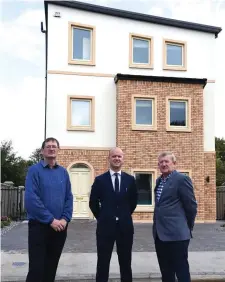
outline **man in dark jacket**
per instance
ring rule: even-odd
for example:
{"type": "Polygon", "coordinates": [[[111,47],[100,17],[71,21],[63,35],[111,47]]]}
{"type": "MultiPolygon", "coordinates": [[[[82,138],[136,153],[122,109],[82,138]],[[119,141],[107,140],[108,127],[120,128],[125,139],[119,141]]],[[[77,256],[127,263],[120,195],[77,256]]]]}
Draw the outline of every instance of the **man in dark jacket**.
{"type": "Polygon", "coordinates": [[[191,282],[188,259],[188,248],[197,212],[197,203],[195,197],[191,179],[187,176],[176,171],[175,168],[176,160],[174,155],[169,152],[165,152],[160,155],[158,164],[162,175],[157,180],[155,190],[155,205],[153,229],[153,234],[155,241],[155,246],[162,277],[162,282],[175,282],[175,275],[179,282],[191,282]]]}
{"type": "Polygon", "coordinates": [[[97,267],[96,282],[107,282],[109,277],[109,267],[114,243],[116,240],[118,258],[120,267],[121,281],[124,282],[131,282],[132,280],[131,258],[133,239],[134,228],[133,227],[132,214],[137,206],[137,192],[134,177],[120,170],[123,164],[123,151],[119,148],[113,148],[109,154],[109,159],[110,169],[105,173],[96,177],[92,187],[89,205],[92,212],[97,220],[97,250],[98,256],[97,267]]]}

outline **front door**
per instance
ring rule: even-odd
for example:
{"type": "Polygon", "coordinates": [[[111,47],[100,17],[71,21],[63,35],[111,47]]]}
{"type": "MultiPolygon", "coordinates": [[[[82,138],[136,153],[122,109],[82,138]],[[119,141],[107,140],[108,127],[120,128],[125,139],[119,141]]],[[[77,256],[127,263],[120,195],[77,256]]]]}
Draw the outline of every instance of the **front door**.
{"type": "Polygon", "coordinates": [[[89,192],[91,188],[91,173],[89,168],[85,167],[78,168],[76,167],[77,168],[72,168],[70,171],[70,176],[72,188],[72,192],[74,197],[73,208],[73,218],[88,218],[90,217],[89,204],[89,192]]]}

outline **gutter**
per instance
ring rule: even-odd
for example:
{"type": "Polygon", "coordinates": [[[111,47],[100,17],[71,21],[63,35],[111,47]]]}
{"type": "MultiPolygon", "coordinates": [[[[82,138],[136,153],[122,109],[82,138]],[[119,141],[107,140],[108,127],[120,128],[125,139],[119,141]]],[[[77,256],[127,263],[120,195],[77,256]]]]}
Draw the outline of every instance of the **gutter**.
{"type": "Polygon", "coordinates": [[[44,123],[44,140],[46,139],[46,135],[47,121],[47,79],[48,57],[48,6],[45,1],[44,3],[45,15],[46,28],[44,31],[43,26],[43,22],[41,22],[41,32],[45,34],[45,106],[44,123]]]}

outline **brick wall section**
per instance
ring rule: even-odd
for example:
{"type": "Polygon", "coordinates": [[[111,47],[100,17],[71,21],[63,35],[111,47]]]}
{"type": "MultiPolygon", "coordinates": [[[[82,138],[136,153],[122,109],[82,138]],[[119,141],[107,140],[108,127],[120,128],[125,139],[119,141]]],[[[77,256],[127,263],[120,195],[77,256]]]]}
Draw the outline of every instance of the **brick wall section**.
{"type": "Polygon", "coordinates": [[[94,176],[96,176],[103,173],[104,172],[108,169],[108,163],[107,159],[108,155],[108,150],[93,150],[73,149],[63,149],[59,151],[58,160],[59,164],[60,164],[66,168],[67,168],[74,163],[81,162],[79,163],[86,162],[87,162],[93,167],[94,171],[94,176]]]}
{"type": "MultiPolygon", "coordinates": [[[[117,82],[117,146],[121,147],[125,154],[125,169],[128,171],[133,168],[148,169],[157,169],[157,157],[159,153],[165,150],[173,151],[177,158],[177,170],[188,169],[192,170],[192,177],[195,189],[196,198],[199,204],[197,220],[204,220],[205,216],[205,202],[207,202],[204,192],[204,149],[203,144],[204,140],[203,131],[203,89],[201,85],[170,83],[164,82],[134,81],[123,81],[121,80],[117,82]],[[132,94],[137,94],[149,96],[153,95],[157,95],[157,131],[136,131],[132,130],[131,110],[132,102],[132,94]],[[192,132],[166,132],[166,96],[183,97],[191,97],[191,122],[192,132]]],[[[142,219],[149,215],[145,215],[145,213],[137,214],[142,219]]]]}
{"type": "Polygon", "coordinates": [[[216,220],[216,157],[215,153],[211,152],[205,152],[204,157],[205,162],[204,163],[204,176],[205,178],[209,176],[209,182],[205,181],[205,219],[208,220],[216,220]]]}

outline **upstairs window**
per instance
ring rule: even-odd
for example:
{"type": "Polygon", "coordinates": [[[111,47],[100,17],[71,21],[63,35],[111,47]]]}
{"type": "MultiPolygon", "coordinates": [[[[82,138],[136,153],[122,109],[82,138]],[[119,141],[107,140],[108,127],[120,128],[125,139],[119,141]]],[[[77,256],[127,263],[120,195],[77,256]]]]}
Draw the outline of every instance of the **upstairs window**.
{"type": "Polygon", "coordinates": [[[67,124],[67,130],[75,130],[90,131],[94,131],[94,97],[84,96],[68,96],[68,103],[67,124]]]}
{"type": "Polygon", "coordinates": [[[168,70],[185,70],[187,69],[186,62],[186,57],[187,53],[186,49],[186,42],[180,41],[169,40],[165,39],[164,42],[164,62],[163,69],[168,70]]]}
{"type": "Polygon", "coordinates": [[[152,37],[139,35],[134,34],[130,34],[130,61],[129,63],[130,67],[139,68],[153,68],[153,41],[152,37]]]}
{"type": "Polygon", "coordinates": [[[148,97],[150,96],[140,95],[133,95],[132,110],[132,129],[135,130],[156,130],[156,97],[154,96],[148,97]]]}
{"type": "Polygon", "coordinates": [[[91,65],[95,65],[95,28],[91,26],[87,26],[79,24],[73,23],[69,23],[69,64],[91,65]]]}
{"type": "Polygon", "coordinates": [[[190,98],[184,99],[185,98],[181,98],[177,97],[179,98],[167,98],[167,130],[172,131],[191,131],[191,119],[190,102],[190,98]]]}

